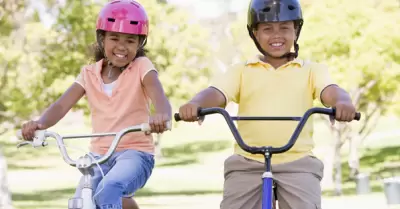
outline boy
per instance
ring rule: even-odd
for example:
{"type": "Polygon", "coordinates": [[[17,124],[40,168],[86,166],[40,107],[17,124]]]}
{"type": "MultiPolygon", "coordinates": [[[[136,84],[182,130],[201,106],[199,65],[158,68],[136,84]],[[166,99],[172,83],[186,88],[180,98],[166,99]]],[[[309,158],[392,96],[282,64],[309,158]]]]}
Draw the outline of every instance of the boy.
{"type": "MultiPolygon", "coordinates": [[[[236,65],[221,76],[216,77],[213,81],[211,86],[197,94],[193,99],[179,108],[179,114],[183,121],[198,121],[197,108],[218,107],[225,107],[230,100],[239,104],[239,110],[238,115],[247,116],[300,116],[313,106],[313,99],[319,99],[326,107],[335,107],[337,111],[335,119],[339,121],[353,121],[356,112],[348,93],[333,82],[326,67],[320,64],[304,61],[297,58],[299,49],[297,42],[303,22],[301,7],[298,0],[252,0],[249,7],[247,28],[250,36],[263,56],[258,56],[243,63],[236,65]],[[294,47],[294,52],[289,51],[294,47]]],[[[288,152],[275,155],[272,159],[272,169],[277,187],[277,194],[280,209],[310,209],[321,208],[321,191],[320,184],[323,174],[323,162],[312,155],[313,144],[312,133],[313,125],[311,117],[293,148],[288,152]]],[[[226,159],[224,166],[224,191],[221,209],[261,209],[261,177],[264,170],[264,156],[246,153],[235,144],[234,150],[235,154],[226,159]]],[[[298,122],[276,121],[265,122],[257,121],[238,121],[238,128],[245,142],[251,146],[282,146],[288,141],[298,122]]]]}

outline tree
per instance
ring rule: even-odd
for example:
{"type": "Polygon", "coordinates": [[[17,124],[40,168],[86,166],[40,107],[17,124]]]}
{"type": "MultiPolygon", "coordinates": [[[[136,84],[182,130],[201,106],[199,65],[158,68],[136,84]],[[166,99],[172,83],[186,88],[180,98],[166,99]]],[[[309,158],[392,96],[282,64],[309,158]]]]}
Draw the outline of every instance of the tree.
{"type": "Polygon", "coordinates": [[[42,93],[42,89],[32,88],[41,72],[39,63],[37,59],[40,55],[47,36],[52,34],[38,21],[36,11],[28,13],[27,2],[23,1],[2,1],[0,5],[2,17],[0,21],[0,64],[0,98],[0,133],[7,131],[16,124],[21,124],[22,120],[30,116],[34,110],[39,109],[43,106],[43,101],[41,97],[42,93]]]}
{"type": "MultiPolygon", "coordinates": [[[[21,35],[23,31],[23,24],[26,17],[25,15],[26,2],[22,1],[15,2],[10,0],[0,1],[0,99],[0,135],[7,131],[7,127],[3,126],[4,122],[12,119],[16,119],[17,113],[10,111],[13,107],[16,94],[22,90],[21,85],[16,85],[20,77],[16,69],[25,62],[21,58],[21,54],[22,47],[26,41],[21,35]]],[[[7,164],[6,159],[3,155],[2,151],[0,149],[0,208],[8,209],[12,209],[11,195],[8,187],[7,172],[7,164]]]]}
{"type": "MultiPolygon", "coordinates": [[[[299,41],[301,57],[324,63],[330,66],[330,71],[337,82],[344,88],[349,91],[357,108],[362,114],[361,122],[345,123],[338,123],[331,128],[334,140],[332,161],[326,163],[325,168],[330,171],[325,177],[336,181],[336,193],[341,195],[341,161],[340,150],[346,141],[350,142],[351,151],[349,163],[355,175],[358,171],[358,149],[361,143],[373,130],[380,116],[385,115],[387,110],[394,106],[394,99],[399,95],[400,65],[400,52],[399,48],[400,44],[400,21],[400,10],[395,0],[381,1],[377,3],[373,0],[365,1],[361,5],[356,1],[335,0],[327,1],[310,0],[302,2],[305,21],[299,41]]],[[[233,43],[241,49],[243,59],[258,52],[248,35],[246,28],[246,15],[242,15],[242,19],[232,25],[235,39],[233,43]]],[[[329,125],[328,117],[323,117],[327,121],[329,125]]]]}

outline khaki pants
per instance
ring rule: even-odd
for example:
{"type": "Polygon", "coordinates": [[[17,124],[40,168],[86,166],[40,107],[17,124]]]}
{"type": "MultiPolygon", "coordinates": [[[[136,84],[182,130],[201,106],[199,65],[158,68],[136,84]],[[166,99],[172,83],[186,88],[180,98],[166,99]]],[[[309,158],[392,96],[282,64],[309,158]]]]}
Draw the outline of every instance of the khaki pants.
{"type": "MultiPolygon", "coordinates": [[[[312,156],[306,156],[298,160],[291,162],[272,166],[273,177],[277,187],[277,194],[279,209],[321,209],[321,191],[320,182],[323,176],[323,162],[312,156]]],[[[232,155],[225,161],[224,168],[224,179],[225,177],[223,199],[221,203],[221,209],[261,209],[262,205],[262,175],[264,171],[264,164],[257,161],[251,160],[239,155],[232,155]]]]}

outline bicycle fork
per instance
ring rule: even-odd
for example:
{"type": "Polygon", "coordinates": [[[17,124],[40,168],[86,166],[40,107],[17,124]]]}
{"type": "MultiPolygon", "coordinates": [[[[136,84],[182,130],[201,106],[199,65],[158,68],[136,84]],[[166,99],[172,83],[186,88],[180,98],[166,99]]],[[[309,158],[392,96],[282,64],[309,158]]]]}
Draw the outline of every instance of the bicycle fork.
{"type": "Polygon", "coordinates": [[[268,150],[264,153],[265,161],[265,171],[262,176],[262,180],[263,184],[262,189],[262,209],[273,209],[273,183],[273,175],[271,169],[271,154],[268,150]]]}
{"type": "Polygon", "coordinates": [[[82,184],[82,188],[81,195],[78,197],[74,197],[69,199],[68,202],[68,209],[95,209],[95,205],[92,199],[93,195],[92,178],[93,173],[93,169],[91,165],[91,161],[92,159],[87,155],[85,155],[85,156],[79,159],[76,166],[83,175],[83,180],[82,184]]]}

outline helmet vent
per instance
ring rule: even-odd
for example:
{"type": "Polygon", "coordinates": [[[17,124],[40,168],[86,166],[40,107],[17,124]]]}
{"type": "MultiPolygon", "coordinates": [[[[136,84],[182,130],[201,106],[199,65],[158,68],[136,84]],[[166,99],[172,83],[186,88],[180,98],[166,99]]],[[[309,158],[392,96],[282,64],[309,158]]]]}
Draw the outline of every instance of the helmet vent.
{"type": "Polygon", "coordinates": [[[264,12],[270,12],[271,8],[272,7],[267,7],[262,10],[264,12]]]}
{"type": "Polygon", "coordinates": [[[115,19],[113,18],[108,18],[106,19],[110,22],[115,22],[115,19]]]}
{"type": "Polygon", "coordinates": [[[130,24],[134,25],[138,25],[138,21],[130,21],[130,24]]]}
{"type": "Polygon", "coordinates": [[[138,8],[139,8],[139,4],[138,6],[135,2],[129,2],[134,5],[138,8]]]}
{"type": "Polygon", "coordinates": [[[296,7],[292,5],[288,5],[288,9],[291,10],[295,10],[296,8],[296,7]]]}

